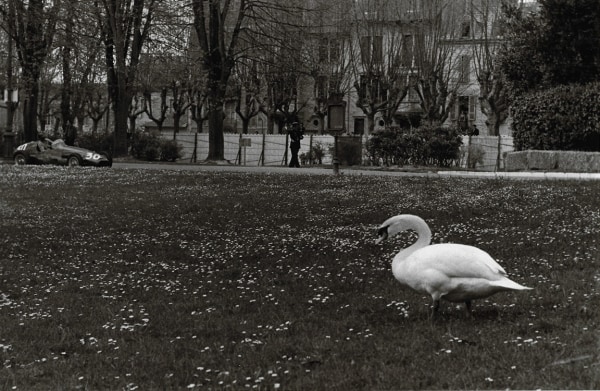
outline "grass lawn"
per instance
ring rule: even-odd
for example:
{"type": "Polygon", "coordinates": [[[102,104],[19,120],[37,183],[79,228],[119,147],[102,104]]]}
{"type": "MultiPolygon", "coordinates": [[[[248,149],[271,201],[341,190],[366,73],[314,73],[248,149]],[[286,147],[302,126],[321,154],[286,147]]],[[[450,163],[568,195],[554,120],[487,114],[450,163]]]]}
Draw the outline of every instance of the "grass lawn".
{"type": "Polygon", "coordinates": [[[0,166],[0,389],[217,389],[308,390],[471,389],[600,388],[600,183],[490,180],[183,172],[77,168],[0,166]],[[493,255],[517,283],[536,288],[530,292],[502,293],[474,303],[474,317],[466,318],[464,308],[442,302],[443,316],[432,322],[429,318],[430,298],[401,288],[390,271],[393,255],[416,238],[410,232],[375,246],[376,226],[398,212],[423,216],[434,232],[433,242],[457,242],[478,246],[493,255]]]}

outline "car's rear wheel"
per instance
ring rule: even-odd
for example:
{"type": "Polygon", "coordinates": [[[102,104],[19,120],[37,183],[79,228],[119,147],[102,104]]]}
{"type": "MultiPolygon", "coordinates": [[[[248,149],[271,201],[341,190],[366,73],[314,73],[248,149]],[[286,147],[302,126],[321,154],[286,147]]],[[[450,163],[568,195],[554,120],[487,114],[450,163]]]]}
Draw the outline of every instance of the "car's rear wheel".
{"type": "Polygon", "coordinates": [[[23,165],[27,164],[27,159],[25,155],[20,153],[14,156],[14,161],[16,165],[23,165]]]}
{"type": "Polygon", "coordinates": [[[71,156],[70,155],[67,161],[68,166],[72,166],[70,167],[76,166],[80,166],[81,164],[81,160],[78,156],[74,155],[71,156]]]}

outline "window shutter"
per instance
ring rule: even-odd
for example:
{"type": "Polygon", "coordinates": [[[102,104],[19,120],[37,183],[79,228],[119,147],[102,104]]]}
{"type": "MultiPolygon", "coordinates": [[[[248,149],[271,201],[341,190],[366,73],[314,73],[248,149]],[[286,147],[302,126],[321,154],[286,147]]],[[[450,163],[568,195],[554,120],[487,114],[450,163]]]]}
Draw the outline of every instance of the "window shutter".
{"type": "Polygon", "coordinates": [[[477,97],[475,96],[469,96],[469,120],[472,124],[476,119],[476,103],[477,97]]]}
{"type": "Polygon", "coordinates": [[[371,55],[371,37],[369,36],[364,36],[360,38],[361,59],[363,66],[367,65],[370,63],[371,55]]]}
{"type": "Polygon", "coordinates": [[[470,78],[470,57],[466,55],[464,55],[460,57],[460,73],[459,78],[461,83],[468,83],[470,78]]]}
{"type": "Polygon", "coordinates": [[[383,37],[381,36],[374,36],[373,39],[373,62],[376,64],[381,64],[383,61],[383,37]]]}

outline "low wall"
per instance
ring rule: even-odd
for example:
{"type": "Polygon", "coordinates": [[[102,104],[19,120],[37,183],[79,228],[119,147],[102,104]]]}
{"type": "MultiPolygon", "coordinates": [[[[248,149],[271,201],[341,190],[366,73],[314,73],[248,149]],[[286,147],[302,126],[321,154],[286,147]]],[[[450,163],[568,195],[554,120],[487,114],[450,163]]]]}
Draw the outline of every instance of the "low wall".
{"type": "Polygon", "coordinates": [[[600,172],[600,152],[559,151],[551,151],[527,150],[526,151],[510,152],[506,154],[505,163],[505,171],[516,171],[537,170],[548,171],[571,172],[600,172]]]}

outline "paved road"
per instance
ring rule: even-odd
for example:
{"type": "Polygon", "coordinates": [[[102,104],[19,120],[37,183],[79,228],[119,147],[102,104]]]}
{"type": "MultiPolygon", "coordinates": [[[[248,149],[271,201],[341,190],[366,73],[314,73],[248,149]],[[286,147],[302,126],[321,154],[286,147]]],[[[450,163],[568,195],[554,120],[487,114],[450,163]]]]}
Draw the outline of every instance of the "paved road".
{"type": "MultiPolygon", "coordinates": [[[[358,168],[340,168],[340,175],[355,175],[409,177],[430,177],[434,178],[445,177],[480,178],[534,179],[541,180],[600,180],[600,173],[571,173],[549,172],[488,172],[466,171],[420,171],[412,172],[396,170],[389,170],[358,168]]],[[[277,173],[301,175],[334,175],[332,168],[316,168],[310,167],[292,168],[277,166],[257,166],[219,165],[172,163],[147,163],[115,162],[112,168],[119,169],[150,169],[173,170],[205,171],[214,172],[241,172],[264,173],[277,173]]]]}
{"type": "MultiPolygon", "coordinates": [[[[571,173],[531,171],[527,172],[493,172],[471,171],[406,171],[390,169],[391,170],[363,167],[345,167],[340,169],[340,174],[345,175],[385,176],[402,177],[429,177],[433,178],[448,177],[477,178],[493,178],[544,180],[600,180],[600,173],[571,173]]],[[[302,175],[334,175],[333,168],[321,168],[311,167],[291,168],[279,166],[243,166],[226,164],[211,165],[207,164],[168,163],[120,162],[113,163],[113,169],[148,169],[226,172],[276,173],[302,175]]],[[[11,159],[0,159],[0,164],[14,164],[11,159]]]]}

